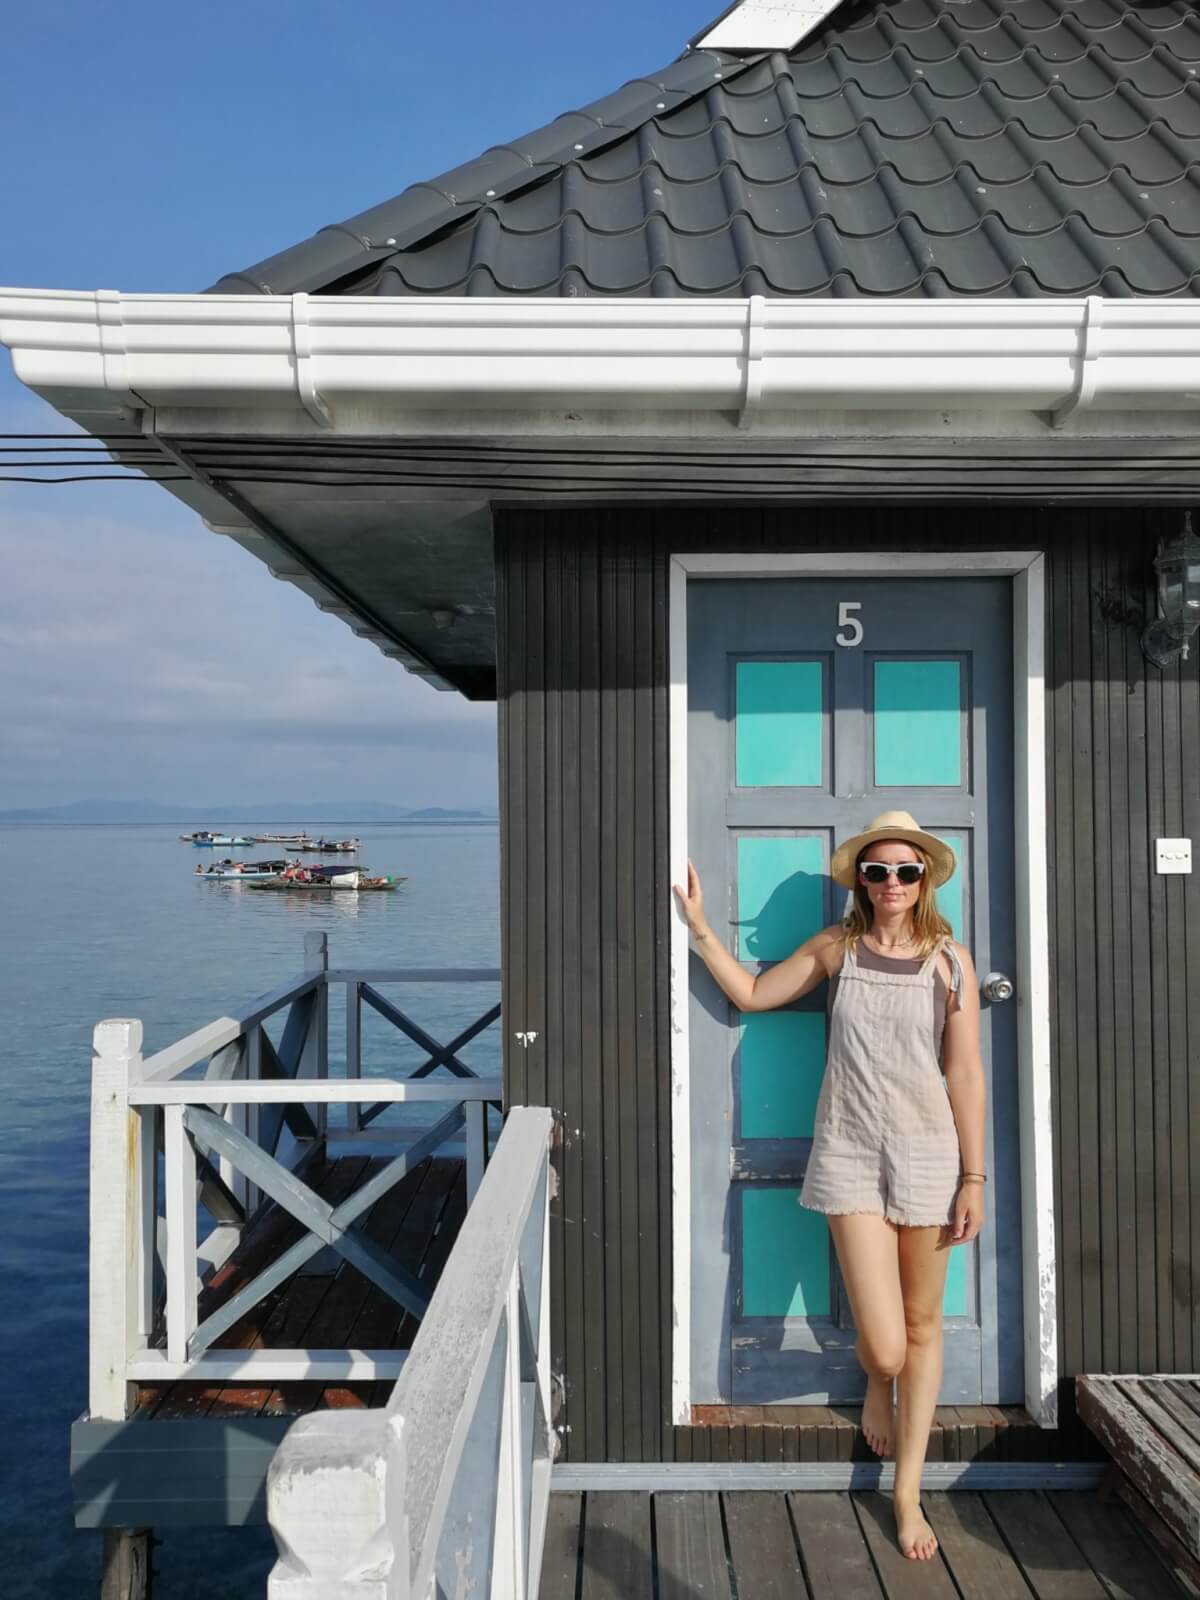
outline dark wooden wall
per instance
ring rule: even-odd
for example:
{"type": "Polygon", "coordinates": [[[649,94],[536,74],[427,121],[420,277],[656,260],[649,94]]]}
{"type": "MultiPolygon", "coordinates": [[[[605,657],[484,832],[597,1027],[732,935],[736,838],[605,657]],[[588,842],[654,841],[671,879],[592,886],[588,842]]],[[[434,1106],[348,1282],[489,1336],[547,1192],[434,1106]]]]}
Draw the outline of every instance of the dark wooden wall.
{"type": "MultiPolygon", "coordinates": [[[[1054,1097],[1062,1429],[1029,1447],[1062,1458],[1096,1453],[1074,1421],[1071,1375],[1080,1371],[1200,1371],[1200,1075],[1194,1109],[1188,1099],[1200,1047],[1200,933],[1184,925],[1197,880],[1156,876],[1152,841],[1157,834],[1200,836],[1200,640],[1187,663],[1159,672],[1141,660],[1139,618],[1151,608],[1155,541],[1179,526],[1175,510],[802,508],[794,510],[498,512],[497,595],[507,1096],[512,1103],[550,1104],[558,1114],[557,1194],[552,1217],[553,1365],[562,1382],[568,1460],[644,1460],[761,1454],[763,1429],[736,1425],[676,1430],[669,1419],[671,1317],[667,668],[667,577],[672,550],[1045,548],[1048,560],[1047,671],[1054,1097]],[[527,1050],[512,1037],[518,1029],[539,1035],[527,1050]]],[[[808,1453],[784,1428],[785,1454],[808,1453]]]]}

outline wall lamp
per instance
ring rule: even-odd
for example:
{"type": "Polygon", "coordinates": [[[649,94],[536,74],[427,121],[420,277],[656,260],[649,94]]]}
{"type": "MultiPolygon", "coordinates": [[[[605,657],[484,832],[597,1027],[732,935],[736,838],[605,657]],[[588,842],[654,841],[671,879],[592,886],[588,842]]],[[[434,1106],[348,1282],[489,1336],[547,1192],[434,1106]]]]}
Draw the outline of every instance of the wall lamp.
{"type": "Polygon", "coordinates": [[[1154,564],[1157,581],[1158,615],[1143,631],[1141,643],[1144,656],[1155,665],[1163,669],[1178,658],[1188,659],[1190,638],[1200,629],[1200,540],[1193,531],[1190,510],[1185,513],[1183,530],[1170,540],[1162,540],[1154,564]]]}

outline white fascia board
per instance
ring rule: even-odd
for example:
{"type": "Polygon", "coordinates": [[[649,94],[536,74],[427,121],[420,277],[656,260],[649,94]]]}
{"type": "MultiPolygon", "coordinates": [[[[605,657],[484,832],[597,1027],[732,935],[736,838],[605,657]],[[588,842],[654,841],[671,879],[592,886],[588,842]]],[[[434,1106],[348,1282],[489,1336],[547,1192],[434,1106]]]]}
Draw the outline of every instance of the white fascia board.
{"type": "Polygon", "coordinates": [[[340,410],[385,418],[407,411],[504,414],[515,411],[733,413],[746,422],[784,412],[977,410],[1069,414],[1078,410],[1188,412],[1200,408],[1200,303],[1180,299],[698,300],[267,297],[0,289],[0,340],[11,349],[17,376],[59,409],[93,427],[148,409],[212,410],[243,417],[250,432],[257,416],[293,416],[299,430],[337,429],[340,410]]]}

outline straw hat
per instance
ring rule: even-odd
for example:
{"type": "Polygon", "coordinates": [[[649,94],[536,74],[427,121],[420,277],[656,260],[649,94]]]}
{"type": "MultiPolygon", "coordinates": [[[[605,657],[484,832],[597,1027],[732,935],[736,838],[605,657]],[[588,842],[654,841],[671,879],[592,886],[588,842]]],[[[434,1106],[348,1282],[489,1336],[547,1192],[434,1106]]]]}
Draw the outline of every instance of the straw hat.
{"type": "Polygon", "coordinates": [[[910,813],[902,810],[891,810],[880,814],[863,831],[846,841],[833,852],[829,874],[837,884],[849,889],[854,888],[858,855],[870,844],[884,840],[898,840],[918,846],[930,856],[932,863],[932,880],[935,887],[945,883],[954,873],[956,861],[953,851],[941,840],[922,830],[910,813]]]}

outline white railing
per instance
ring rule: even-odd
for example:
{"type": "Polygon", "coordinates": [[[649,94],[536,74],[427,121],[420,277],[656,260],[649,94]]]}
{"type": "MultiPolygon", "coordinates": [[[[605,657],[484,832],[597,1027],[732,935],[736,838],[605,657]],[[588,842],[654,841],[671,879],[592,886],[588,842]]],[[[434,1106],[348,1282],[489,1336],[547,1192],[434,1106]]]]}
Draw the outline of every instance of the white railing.
{"type": "Polygon", "coordinates": [[[551,1112],[543,1108],[511,1108],[476,1197],[451,1252],[386,1409],[314,1413],[295,1422],[275,1454],[268,1476],[268,1515],[280,1554],[269,1581],[269,1600],[420,1600],[471,1595],[477,1600],[537,1600],[555,1437],[550,1426],[548,1201],[551,1112]]]}
{"type": "Polygon", "coordinates": [[[492,969],[330,972],[325,934],[307,936],[304,974],[149,1057],[142,1056],[142,1023],[131,1020],[102,1021],[94,1030],[90,1182],[89,1411],[93,1420],[124,1420],[134,1384],[189,1379],[226,1383],[390,1379],[400,1374],[407,1352],[394,1350],[222,1349],[216,1341],[310,1258],[329,1246],[406,1309],[422,1317],[429,1305],[429,1289],[354,1224],[416,1165],[462,1129],[466,1136],[468,1199],[481,1183],[487,1152],[487,1107],[503,1098],[500,1079],[476,1077],[455,1052],[498,1016],[498,1007],[445,1047],[379,994],[375,984],[496,983],[500,974],[492,969]],[[231,1296],[204,1293],[244,1237],[276,1207],[300,1221],[306,1233],[231,1296]],[[429,1052],[429,1059],[407,1078],[364,1078],[357,1017],[360,996],[429,1052]],[[330,1205],[304,1179],[331,1141],[404,1146],[346,1200],[330,1205]],[[347,1077],[329,1078],[329,982],[346,982],[355,1020],[348,1027],[347,1077]],[[444,1116],[416,1131],[368,1124],[390,1107],[419,1104],[444,1107],[444,1116]],[[346,1126],[330,1127],[329,1107],[347,1107],[346,1126]],[[212,1230],[199,1239],[198,1206],[212,1218],[212,1230]],[[285,1013],[277,1046],[264,1024],[285,1013]],[[451,1080],[428,1077],[442,1063],[457,1075],[451,1080]]]}

